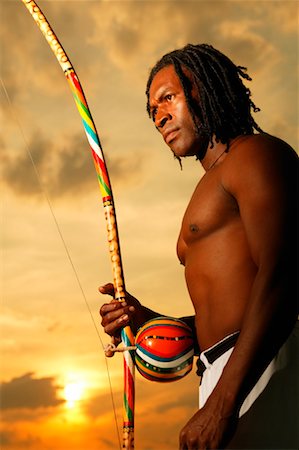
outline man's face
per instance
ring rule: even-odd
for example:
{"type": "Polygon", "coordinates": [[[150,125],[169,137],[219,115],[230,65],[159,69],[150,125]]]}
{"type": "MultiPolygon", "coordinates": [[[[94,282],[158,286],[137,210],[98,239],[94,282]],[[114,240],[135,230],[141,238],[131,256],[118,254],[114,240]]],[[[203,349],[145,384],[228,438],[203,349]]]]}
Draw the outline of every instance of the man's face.
{"type": "Polygon", "coordinates": [[[150,87],[149,96],[149,100],[151,115],[157,129],[162,135],[164,140],[176,157],[180,157],[197,155],[201,158],[207,149],[208,141],[207,137],[200,137],[197,132],[187,104],[183,88],[172,64],[160,70],[154,77],[150,87]]]}

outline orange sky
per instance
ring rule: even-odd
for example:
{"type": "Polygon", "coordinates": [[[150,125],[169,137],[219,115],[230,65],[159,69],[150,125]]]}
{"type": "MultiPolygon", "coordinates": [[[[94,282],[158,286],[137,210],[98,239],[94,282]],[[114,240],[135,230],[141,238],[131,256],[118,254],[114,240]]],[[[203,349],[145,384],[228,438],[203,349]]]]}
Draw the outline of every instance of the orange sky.
{"type": "MultiPolygon", "coordinates": [[[[99,191],[89,150],[78,113],[63,74],[48,45],[20,0],[1,1],[1,129],[2,264],[1,337],[2,428],[1,449],[6,450],[111,450],[119,447],[109,385],[110,376],[119,430],[122,422],[122,356],[109,360],[107,369],[101,345],[108,341],[99,325],[98,310],[103,300],[97,292],[98,285],[111,280],[104,219],[99,191]],[[87,307],[68,259],[45,196],[46,191],[86,298],[87,307]],[[71,403],[66,401],[64,387],[82,383],[81,397],[71,403]],[[28,152],[34,159],[43,187],[38,182],[28,152]]],[[[294,1],[113,1],[69,1],[52,0],[39,3],[62,43],[79,75],[102,141],[115,196],[127,288],[148,306],[165,314],[176,316],[193,314],[184,281],[184,274],[175,254],[176,241],[186,204],[202,172],[199,164],[192,159],[185,160],[181,171],[146,116],[144,90],[149,69],[162,54],[186,43],[208,42],[230,56],[235,63],[246,66],[253,79],[250,85],[254,101],[262,110],[255,117],[262,129],[298,147],[297,80],[297,31],[298,3],[294,1]]],[[[169,450],[177,448],[178,431],[197,408],[198,380],[194,372],[181,381],[164,385],[149,382],[136,375],[136,448],[143,450],[169,450]]]]}

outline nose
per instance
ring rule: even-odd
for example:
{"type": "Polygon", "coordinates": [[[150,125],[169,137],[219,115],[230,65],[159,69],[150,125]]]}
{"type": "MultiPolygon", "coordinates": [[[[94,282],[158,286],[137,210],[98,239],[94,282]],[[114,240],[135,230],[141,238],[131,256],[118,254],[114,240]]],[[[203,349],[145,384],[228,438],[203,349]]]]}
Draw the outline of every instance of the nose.
{"type": "Polygon", "coordinates": [[[172,118],[171,114],[167,111],[162,109],[160,109],[156,115],[155,120],[155,125],[157,129],[162,129],[167,122],[172,119],[172,118]]]}

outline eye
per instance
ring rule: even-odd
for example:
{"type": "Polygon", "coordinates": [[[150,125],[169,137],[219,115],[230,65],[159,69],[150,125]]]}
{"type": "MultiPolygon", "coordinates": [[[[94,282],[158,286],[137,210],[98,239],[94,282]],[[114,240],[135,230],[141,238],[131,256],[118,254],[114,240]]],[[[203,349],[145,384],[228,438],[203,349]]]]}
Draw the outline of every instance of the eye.
{"type": "Polygon", "coordinates": [[[165,96],[165,100],[169,101],[173,100],[174,95],[172,94],[168,94],[166,95],[165,96]]]}

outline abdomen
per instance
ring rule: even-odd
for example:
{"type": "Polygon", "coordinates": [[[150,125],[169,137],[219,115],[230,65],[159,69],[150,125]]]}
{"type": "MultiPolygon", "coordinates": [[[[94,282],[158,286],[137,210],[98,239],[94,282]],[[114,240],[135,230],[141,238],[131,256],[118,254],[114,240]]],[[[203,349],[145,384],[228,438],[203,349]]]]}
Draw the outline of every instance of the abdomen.
{"type": "Polygon", "coordinates": [[[242,230],[234,226],[234,230],[221,229],[211,235],[192,243],[186,251],[185,268],[185,274],[188,290],[195,309],[198,340],[202,350],[211,346],[228,335],[240,329],[245,311],[250,295],[257,269],[252,260],[244,234],[242,230]]]}

